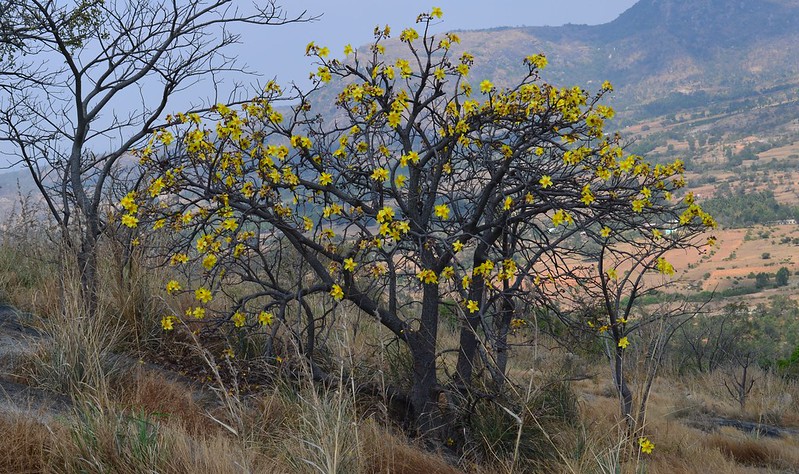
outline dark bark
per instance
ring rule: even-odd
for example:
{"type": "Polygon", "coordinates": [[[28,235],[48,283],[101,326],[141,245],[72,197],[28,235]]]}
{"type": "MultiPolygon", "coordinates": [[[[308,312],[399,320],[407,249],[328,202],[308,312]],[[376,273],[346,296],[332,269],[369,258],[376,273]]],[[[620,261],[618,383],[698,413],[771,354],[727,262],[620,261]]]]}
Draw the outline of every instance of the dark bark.
{"type": "Polygon", "coordinates": [[[423,293],[421,316],[418,329],[409,338],[409,344],[413,359],[413,383],[409,396],[413,419],[415,423],[418,434],[426,436],[433,434],[440,428],[441,422],[437,405],[438,388],[436,369],[436,349],[439,295],[437,285],[425,285],[423,293]]]}
{"type": "Polygon", "coordinates": [[[623,348],[616,347],[614,352],[613,363],[613,375],[615,388],[619,397],[621,412],[629,428],[633,429],[632,425],[634,421],[632,415],[632,394],[627,383],[624,373],[623,348]]]}
{"type": "MultiPolygon", "coordinates": [[[[459,342],[459,351],[456,369],[457,384],[464,388],[471,387],[475,360],[478,350],[479,341],[477,335],[477,329],[480,324],[482,310],[475,313],[466,312],[464,321],[461,328],[459,342]]],[[[483,298],[484,284],[482,276],[475,275],[469,289],[468,298],[481,303],[483,298]]],[[[483,240],[477,246],[473,259],[476,268],[487,260],[488,243],[483,240]]]]}

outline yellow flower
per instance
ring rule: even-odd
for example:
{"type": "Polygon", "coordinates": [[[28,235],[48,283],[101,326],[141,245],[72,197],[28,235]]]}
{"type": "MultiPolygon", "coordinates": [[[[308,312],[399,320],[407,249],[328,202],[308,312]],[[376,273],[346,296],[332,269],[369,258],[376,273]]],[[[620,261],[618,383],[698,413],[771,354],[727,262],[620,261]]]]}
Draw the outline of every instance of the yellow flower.
{"type": "Polygon", "coordinates": [[[171,315],[167,315],[162,318],[161,323],[162,328],[166,331],[173,330],[174,328],[174,323],[175,317],[171,315]]]}
{"type": "Polygon", "coordinates": [[[481,275],[487,279],[495,267],[495,263],[491,260],[487,260],[474,269],[474,274],[481,275]]]}
{"type": "Polygon", "coordinates": [[[478,311],[479,309],[479,305],[476,301],[472,300],[468,300],[466,306],[470,313],[474,313],[478,311]]]}
{"type": "Polygon", "coordinates": [[[446,266],[442,271],[440,275],[442,279],[444,279],[448,280],[454,277],[454,268],[451,266],[446,266]]]}
{"type": "Polygon", "coordinates": [[[135,202],[135,192],[132,191],[120,200],[120,205],[126,210],[131,213],[135,213],[139,207],[135,202]]]}
{"type": "Polygon", "coordinates": [[[344,262],[343,266],[344,270],[352,272],[357,267],[357,263],[351,258],[348,258],[344,260],[344,262]]]}
{"type": "Polygon", "coordinates": [[[371,177],[372,180],[381,182],[386,180],[388,178],[389,174],[389,173],[387,169],[380,167],[382,168],[377,168],[372,172],[371,177]]]}
{"type": "Polygon", "coordinates": [[[619,279],[618,278],[618,275],[616,270],[614,269],[610,269],[606,271],[606,272],[608,279],[615,280],[619,279]]]}
{"type": "Polygon", "coordinates": [[[347,44],[344,48],[344,52],[345,56],[347,56],[353,53],[353,47],[350,45],[352,44],[347,44]]]}
{"type": "Polygon", "coordinates": [[[653,235],[654,240],[661,240],[662,238],[662,233],[657,229],[653,229],[652,233],[653,235]]]}
{"type": "Polygon", "coordinates": [[[657,260],[657,270],[661,273],[669,276],[674,275],[675,271],[674,267],[663,257],[659,257],[657,260]]]}
{"type": "Polygon", "coordinates": [[[417,277],[422,283],[427,284],[438,284],[438,277],[434,271],[429,269],[425,269],[420,271],[417,275],[417,277]]]}
{"type": "Polygon", "coordinates": [[[544,55],[538,54],[525,57],[525,61],[532,66],[538,69],[542,69],[546,67],[548,63],[547,59],[544,55]]]}
{"type": "Polygon", "coordinates": [[[435,18],[442,18],[443,14],[443,12],[441,8],[439,7],[433,7],[431,12],[431,16],[435,18]]]}
{"type": "Polygon", "coordinates": [[[434,77],[439,81],[443,81],[445,77],[445,71],[441,68],[436,68],[433,74],[434,77]]]}
{"type": "Polygon", "coordinates": [[[211,270],[216,264],[218,260],[217,256],[209,253],[209,254],[205,256],[202,262],[203,267],[207,270],[211,270]]]}
{"type": "Polygon", "coordinates": [[[605,226],[600,231],[600,233],[601,237],[605,238],[609,237],[611,233],[611,229],[609,227],[605,226]]]}
{"type": "Polygon", "coordinates": [[[401,32],[400,40],[409,43],[419,38],[419,34],[415,29],[411,28],[407,28],[401,32]]]}
{"type": "Polygon", "coordinates": [[[461,251],[463,249],[464,245],[460,240],[456,240],[452,245],[454,252],[457,253],[461,251]]]}
{"type": "Polygon", "coordinates": [[[246,322],[246,316],[242,313],[238,311],[236,311],[231,318],[233,322],[235,327],[239,328],[244,326],[246,322]]]}
{"type": "Polygon", "coordinates": [[[333,284],[330,291],[330,295],[334,298],[335,301],[339,301],[343,299],[344,295],[343,289],[337,284],[333,284]]]}
{"type": "Polygon", "coordinates": [[[390,222],[392,221],[395,215],[394,210],[390,207],[385,205],[377,214],[376,219],[379,223],[390,222]]]}
{"type": "Polygon", "coordinates": [[[582,192],[582,197],[580,201],[587,206],[594,202],[595,198],[588,184],[587,184],[583,187],[582,192]]]}
{"type": "Polygon", "coordinates": [[[271,325],[273,321],[273,314],[269,312],[261,311],[259,314],[258,319],[258,323],[262,325],[262,326],[271,325]]]}
{"type": "Polygon", "coordinates": [[[503,206],[503,210],[508,211],[510,210],[513,203],[513,201],[512,197],[508,196],[507,196],[504,201],[503,206]]]}
{"type": "Polygon", "coordinates": [[[539,180],[539,184],[545,189],[551,186],[552,186],[553,182],[550,176],[546,175],[545,175],[539,180]]]}
{"type": "Polygon", "coordinates": [[[149,193],[152,198],[156,197],[163,190],[164,186],[164,182],[162,176],[153,181],[149,187],[149,193]]]}
{"type": "Polygon", "coordinates": [[[627,337],[625,336],[626,337],[622,337],[618,342],[618,347],[624,349],[628,347],[630,343],[627,337]]]}
{"type": "Polygon", "coordinates": [[[234,231],[238,228],[239,224],[235,218],[229,218],[225,220],[222,223],[221,227],[225,230],[230,231],[234,231]]]}
{"type": "Polygon", "coordinates": [[[553,226],[557,227],[563,224],[569,224],[573,222],[573,219],[570,214],[560,209],[553,214],[552,221],[553,226]]]}
{"type": "Polygon", "coordinates": [[[182,264],[187,263],[189,259],[187,255],[183,253],[177,253],[170,258],[170,265],[173,266],[180,264],[182,264]]]}
{"type": "Polygon", "coordinates": [[[166,292],[167,290],[168,294],[172,294],[176,292],[181,290],[181,286],[180,283],[175,280],[171,280],[167,283],[166,288],[166,292]]]}
{"type": "Polygon", "coordinates": [[[602,89],[608,91],[613,91],[613,87],[611,83],[610,82],[606,80],[607,81],[604,81],[602,85],[602,89]]]}
{"type": "Polygon", "coordinates": [[[130,228],[134,228],[137,227],[139,221],[138,220],[134,215],[130,214],[127,214],[123,216],[121,220],[122,224],[130,228]]]}
{"type": "Polygon", "coordinates": [[[480,91],[485,94],[491,92],[494,88],[494,84],[493,86],[492,82],[487,79],[483,80],[480,84],[480,91]]]}
{"type": "Polygon", "coordinates": [[[201,307],[198,306],[192,309],[191,308],[186,311],[186,314],[192,316],[196,319],[203,319],[205,316],[205,309],[201,307]]]}
{"type": "Polygon", "coordinates": [[[326,186],[331,184],[332,182],[332,175],[329,173],[323,172],[320,176],[319,180],[319,184],[322,186],[326,186]]]}
{"type": "Polygon", "coordinates": [[[520,329],[525,326],[526,326],[527,322],[526,320],[518,318],[513,318],[510,323],[510,327],[513,329],[520,329]]]}
{"type": "Polygon", "coordinates": [[[450,214],[450,210],[448,206],[445,204],[435,205],[435,215],[443,220],[444,220],[448,219],[450,214]]]}
{"type": "Polygon", "coordinates": [[[203,303],[207,303],[211,301],[213,297],[211,292],[207,288],[202,287],[195,290],[195,298],[199,301],[203,303]]]}
{"type": "Polygon", "coordinates": [[[395,179],[395,183],[397,188],[401,188],[404,187],[406,179],[407,179],[406,176],[402,175],[397,175],[395,179]]]}
{"type": "Polygon", "coordinates": [[[638,441],[639,445],[643,454],[651,454],[655,448],[655,444],[645,437],[640,437],[638,441]]]}
{"type": "Polygon", "coordinates": [[[396,111],[393,111],[388,114],[388,118],[387,122],[390,127],[392,128],[396,128],[400,125],[401,119],[402,118],[400,113],[396,111]]]}

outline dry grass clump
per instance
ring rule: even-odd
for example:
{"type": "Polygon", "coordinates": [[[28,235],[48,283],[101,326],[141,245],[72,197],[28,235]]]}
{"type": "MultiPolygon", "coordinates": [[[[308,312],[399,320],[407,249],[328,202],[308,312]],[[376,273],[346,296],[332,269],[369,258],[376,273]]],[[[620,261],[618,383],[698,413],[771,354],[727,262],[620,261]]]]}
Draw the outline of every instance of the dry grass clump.
{"type": "Polygon", "coordinates": [[[177,420],[189,433],[198,433],[214,431],[219,427],[207,415],[196,394],[192,388],[173,380],[169,380],[165,375],[152,372],[140,367],[136,367],[131,371],[119,377],[113,395],[115,405],[128,412],[150,413],[164,420],[177,420]]]}
{"type": "Polygon", "coordinates": [[[9,473],[32,474],[45,472],[48,462],[48,447],[51,443],[51,438],[57,435],[33,417],[25,415],[6,415],[0,417],[0,440],[0,472],[9,473]]]}
{"type": "Polygon", "coordinates": [[[793,472],[799,472],[799,446],[784,439],[756,438],[745,436],[727,430],[711,435],[703,440],[703,445],[709,449],[717,450],[729,459],[737,463],[745,466],[760,467],[793,472]]]}
{"type": "Polygon", "coordinates": [[[408,441],[406,437],[395,434],[371,422],[363,424],[360,429],[363,445],[362,449],[364,456],[362,473],[382,473],[405,474],[427,473],[434,474],[456,474],[462,471],[451,466],[441,457],[426,451],[408,441]]]}
{"type": "Polygon", "coordinates": [[[40,340],[38,349],[32,353],[27,364],[30,369],[29,377],[39,387],[65,394],[77,399],[87,396],[97,399],[107,397],[110,389],[109,382],[121,368],[119,358],[115,356],[116,345],[123,336],[124,328],[116,321],[101,309],[97,315],[90,315],[74,294],[69,294],[64,297],[64,309],[43,320],[44,329],[47,336],[40,340]]]}

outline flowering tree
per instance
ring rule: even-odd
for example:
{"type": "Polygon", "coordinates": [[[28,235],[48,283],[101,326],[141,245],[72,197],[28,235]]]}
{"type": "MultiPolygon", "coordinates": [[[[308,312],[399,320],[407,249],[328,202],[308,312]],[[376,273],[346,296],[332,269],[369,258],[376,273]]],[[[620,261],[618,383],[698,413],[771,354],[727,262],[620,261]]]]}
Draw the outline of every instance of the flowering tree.
{"type": "MultiPolygon", "coordinates": [[[[149,221],[156,228],[172,228],[169,261],[176,266],[200,261],[205,271],[199,280],[188,271],[189,282],[170,282],[169,292],[193,291],[196,302],[186,317],[205,317],[211,309],[220,310],[232,328],[276,334],[277,326],[284,326],[316,372],[323,370],[314,358],[314,347],[329,315],[345,302],[357,312],[372,316],[408,347],[413,359],[412,386],[399,388],[407,397],[410,419],[422,434],[438,430],[444,423],[438,401],[453,391],[469,392],[475,380],[474,367],[487,367],[496,390],[505,385],[510,333],[527,325],[530,305],[567,308],[561,295],[584,288],[587,295],[616,298],[599,290],[624,270],[603,266],[613,255],[643,251],[656,257],[643,261],[647,271],[664,274],[674,271],[660,250],[688,244],[688,237],[714,222],[689,197],[678,201],[673,193],[684,186],[681,162],[655,166],[623,151],[619,135],[607,136],[603,127],[614,111],[599,101],[612,87],[607,82],[595,96],[577,87],[559,88],[539,80],[539,70],[548,64],[543,54],[523,59],[528,71],[513,87],[497,89],[489,80],[470,82],[471,54],[454,52],[460,39],[453,32],[435,38],[427,29],[440,10],[418,16],[421,32],[408,27],[398,37],[407,47],[407,56],[390,60],[383,52],[390,28],[376,30],[374,44],[363,50],[345,49],[346,60],[329,59],[329,49],[310,43],[306,53],[318,59],[314,90],[292,96],[273,83],[239,110],[219,104],[210,120],[189,114],[170,118],[175,128],[158,132],[141,155],[145,188],[134,190],[122,201],[124,223],[132,228],[149,221]],[[460,323],[457,366],[451,381],[440,381],[440,341],[441,312],[451,300],[460,323]],[[319,90],[339,83],[336,115],[326,120],[314,114],[313,102],[319,90]],[[587,260],[583,237],[602,243],[604,255],[587,260]],[[657,230],[677,218],[680,238],[667,237],[657,230]],[[227,293],[235,303],[227,309],[212,306],[218,293],[227,293]],[[276,106],[286,98],[295,98],[293,106],[282,109],[276,106]]],[[[608,321],[621,351],[627,338],[617,319],[608,321]]],[[[168,330],[180,316],[169,315],[162,322],[168,330]]],[[[267,337],[267,351],[275,341],[267,337]]]]}

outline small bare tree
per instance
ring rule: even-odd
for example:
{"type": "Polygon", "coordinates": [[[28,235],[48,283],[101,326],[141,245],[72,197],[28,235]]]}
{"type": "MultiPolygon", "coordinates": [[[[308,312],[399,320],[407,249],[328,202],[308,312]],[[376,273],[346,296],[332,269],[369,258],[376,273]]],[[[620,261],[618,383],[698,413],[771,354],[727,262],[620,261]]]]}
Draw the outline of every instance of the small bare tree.
{"type": "Polygon", "coordinates": [[[235,58],[224,54],[240,37],[230,29],[240,24],[276,25],[309,20],[305,13],[290,17],[273,1],[260,2],[246,10],[238,8],[233,0],[172,1],[158,0],[83,0],[69,6],[50,0],[22,0],[0,3],[1,18],[0,31],[2,66],[0,73],[0,140],[10,144],[12,152],[28,169],[61,231],[64,241],[76,256],[84,299],[90,309],[96,304],[98,240],[108,222],[102,206],[121,160],[134,147],[140,145],[163,121],[165,111],[176,94],[205,79],[214,82],[220,72],[241,71],[235,58]]]}

